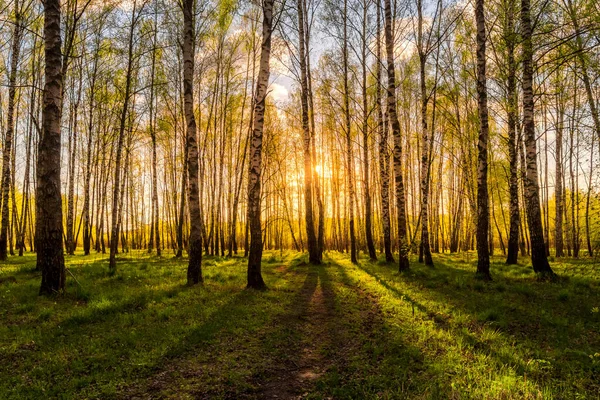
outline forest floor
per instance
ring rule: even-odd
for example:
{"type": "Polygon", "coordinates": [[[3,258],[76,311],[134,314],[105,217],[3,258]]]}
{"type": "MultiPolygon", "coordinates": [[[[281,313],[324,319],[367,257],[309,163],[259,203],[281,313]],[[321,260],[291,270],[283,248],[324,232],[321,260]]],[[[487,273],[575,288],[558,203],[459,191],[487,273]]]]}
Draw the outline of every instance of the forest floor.
{"type": "Polygon", "coordinates": [[[39,279],[33,256],[13,257],[0,267],[0,399],[97,398],[335,399],[403,398],[458,399],[598,399],[600,392],[600,262],[560,259],[551,264],[561,278],[555,282],[538,282],[524,258],[518,266],[505,266],[501,257],[493,258],[493,283],[474,279],[475,254],[434,255],[435,269],[413,262],[411,271],[399,275],[395,265],[361,260],[354,266],[345,254],[327,252],[323,266],[307,266],[304,255],[293,252],[266,252],[262,268],[269,291],[245,290],[245,259],[208,257],[204,261],[204,286],[185,287],[186,260],[152,257],[140,252],[120,256],[117,275],[108,275],[106,257],[99,255],[66,257],[69,269],[67,294],[57,298],[38,297],[39,279]]]}

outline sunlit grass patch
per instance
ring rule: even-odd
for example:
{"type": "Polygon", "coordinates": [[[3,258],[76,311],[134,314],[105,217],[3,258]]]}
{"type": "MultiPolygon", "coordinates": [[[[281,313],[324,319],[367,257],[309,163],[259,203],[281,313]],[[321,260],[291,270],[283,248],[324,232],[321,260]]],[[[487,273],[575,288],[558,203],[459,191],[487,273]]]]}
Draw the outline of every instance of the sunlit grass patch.
{"type": "Polygon", "coordinates": [[[329,255],[347,270],[347,274],[355,278],[355,283],[377,295],[390,323],[397,331],[391,335],[408,336],[424,354],[425,374],[430,373],[432,379],[441,379],[443,390],[436,386],[437,396],[467,398],[568,398],[597,390],[598,385],[582,357],[559,361],[574,347],[586,348],[580,354],[591,354],[600,344],[598,331],[582,330],[582,321],[589,320],[590,316],[575,315],[569,305],[576,301],[589,304],[590,297],[599,298],[588,289],[597,286],[597,278],[579,283],[567,279],[554,283],[542,283],[537,281],[528,266],[500,266],[500,259],[492,263],[492,271],[495,281],[489,284],[474,280],[475,266],[461,260],[454,264],[455,256],[438,256],[435,268],[425,267],[413,261],[409,273],[398,274],[395,267],[360,259],[359,266],[352,265],[344,256],[333,254],[329,255]],[[562,376],[568,376],[571,384],[566,384],[562,376]]]}
{"type": "Polygon", "coordinates": [[[307,255],[291,251],[265,251],[262,274],[270,290],[263,292],[245,290],[247,260],[241,257],[206,257],[203,261],[204,285],[186,286],[187,259],[151,256],[141,252],[121,255],[116,274],[110,277],[104,255],[67,256],[67,293],[59,298],[38,297],[39,279],[33,256],[11,257],[8,267],[0,269],[0,277],[15,277],[0,283],[0,390],[0,398],[81,398],[148,397],[149,392],[165,398],[261,398],[261,388],[282,373],[288,381],[299,367],[306,343],[312,346],[310,353],[322,360],[314,382],[304,392],[308,398],[448,398],[499,399],[593,398],[600,388],[596,378],[600,372],[600,302],[598,275],[584,273],[586,268],[596,269],[592,264],[560,259],[556,269],[562,278],[555,282],[539,282],[524,259],[519,266],[505,266],[502,257],[492,258],[492,283],[476,280],[474,254],[434,255],[435,268],[426,267],[411,259],[411,270],[399,274],[396,265],[360,258],[358,265],[351,264],[348,255],[328,251],[321,266],[309,265],[307,255]],[[323,314],[313,321],[317,298],[323,314]]]}
{"type": "MultiPolygon", "coordinates": [[[[16,282],[0,285],[0,358],[7,361],[0,366],[0,397],[36,398],[57,396],[78,397],[110,397],[119,391],[121,385],[130,385],[146,376],[149,371],[163,366],[171,354],[183,354],[204,342],[208,343],[218,336],[239,333],[240,339],[249,334],[249,326],[260,329],[260,323],[282,308],[284,292],[275,290],[265,295],[264,301],[257,301],[262,295],[245,291],[245,259],[216,259],[204,266],[206,284],[192,289],[185,286],[186,260],[152,257],[139,253],[121,256],[116,275],[108,276],[106,258],[95,255],[85,257],[79,254],[66,258],[69,273],[66,295],[56,298],[38,297],[39,274],[34,271],[35,259],[31,256],[10,259],[9,265],[0,269],[0,276],[16,276],[16,282]],[[184,343],[191,343],[188,350],[184,343]]],[[[291,281],[280,282],[279,274],[266,270],[264,279],[275,287],[288,287],[291,281]]]]}

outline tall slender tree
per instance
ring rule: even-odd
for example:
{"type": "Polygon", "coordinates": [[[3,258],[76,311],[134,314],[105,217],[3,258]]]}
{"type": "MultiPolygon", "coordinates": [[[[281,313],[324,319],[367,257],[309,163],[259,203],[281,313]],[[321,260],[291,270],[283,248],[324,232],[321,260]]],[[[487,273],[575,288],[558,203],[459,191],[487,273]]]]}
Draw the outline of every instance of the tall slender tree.
{"type": "Polygon", "coordinates": [[[269,85],[271,46],[273,27],[273,16],[274,0],[262,0],[263,19],[261,52],[256,87],[252,122],[253,126],[250,144],[250,163],[248,189],[248,214],[250,229],[250,249],[248,259],[247,284],[248,288],[263,290],[266,286],[261,273],[261,261],[263,248],[261,220],[261,179],[263,136],[267,89],[269,85]]]}
{"type": "Polygon", "coordinates": [[[201,265],[202,257],[201,215],[199,198],[198,157],[197,127],[194,112],[194,77],[195,35],[194,0],[184,0],[183,5],[184,26],[183,49],[183,62],[184,109],[186,124],[186,138],[188,181],[188,203],[190,220],[189,247],[188,251],[189,259],[187,274],[187,282],[189,286],[203,282],[201,265]]]}
{"type": "Polygon", "coordinates": [[[354,181],[354,167],[352,149],[352,133],[351,128],[352,126],[350,104],[349,81],[348,38],[348,0],[344,0],[343,17],[343,46],[342,50],[343,66],[344,98],[345,132],[346,154],[346,168],[348,191],[348,224],[350,239],[350,252],[351,260],[354,264],[358,262],[356,241],[354,209],[355,194],[354,181]]]}
{"type": "Polygon", "coordinates": [[[101,41],[100,28],[95,34],[94,51],[90,76],[90,86],[88,98],[89,106],[88,114],[87,143],[84,182],[84,199],[82,216],[83,220],[83,246],[85,255],[89,255],[91,247],[91,238],[90,193],[90,185],[92,173],[92,159],[93,149],[94,127],[94,109],[96,94],[98,74],[98,67],[100,55],[100,49],[101,41]]]}
{"type": "Polygon", "coordinates": [[[407,239],[407,231],[406,210],[404,186],[402,166],[402,139],[401,130],[396,108],[396,84],[394,56],[394,42],[391,0],[385,0],[385,35],[387,62],[388,85],[387,90],[387,106],[388,116],[392,129],[394,141],[393,159],[394,163],[395,185],[395,192],[397,209],[398,227],[399,257],[399,271],[406,271],[409,267],[408,253],[409,247],[407,239]]]}
{"type": "Polygon", "coordinates": [[[488,153],[489,131],[487,95],[486,52],[486,34],[484,4],[484,0],[476,0],[475,13],[477,32],[476,40],[477,44],[477,83],[479,126],[477,184],[477,251],[478,255],[477,276],[487,280],[491,280],[488,239],[489,233],[489,210],[488,187],[488,153]]]}
{"type": "Polygon", "coordinates": [[[429,233],[429,187],[430,179],[429,175],[430,165],[430,141],[434,139],[429,137],[429,131],[427,119],[429,99],[427,92],[426,81],[426,74],[427,56],[429,51],[428,44],[426,44],[423,30],[424,26],[424,21],[422,0],[417,0],[417,49],[419,60],[419,80],[421,103],[421,131],[422,135],[421,166],[421,180],[420,184],[421,192],[421,208],[420,212],[421,222],[421,242],[419,254],[419,262],[424,262],[426,265],[433,266],[433,261],[431,253],[429,233]]]}
{"type": "Polygon", "coordinates": [[[556,83],[563,90],[559,90],[556,97],[557,118],[556,125],[555,152],[555,168],[556,172],[555,187],[555,230],[554,234],[555,244],[555,253],[556,257],[560,257],[564,256],[563,245],[563,216],[564,212],[563,173],[563,161],[564,163],[563,149],[564,115],[565,117],[564,101],[565,93],[563,92],[564,88],[560,82],[561,74],[560,68],[558,69],[556,83]]]}
{"type": "Polygon", "coordinates": [[[154,246],[156,249],[156,255],[161,257],[160,229],[159,225],[160,223],[158,201],[158,179],[157,156],[156,116],[155,113],[155,97],[156,89],[155,81],[157,57],[158,15],[158,5],[154,4],[153,31],[153,45],[151,58],[150,85],[150,96],[149,103],[150,122],[149,126],[152,150],[152,168],[151,191],[151,230],[148,245],[148,252],[151,253],[154,246]]]}
{"type": "Polygon", "coordinates": [[[113,190],[111,217],[110,251],[109,262],[109,269],[112,273],[116,272],[116,256],[118,248],[120,225],[119,221],[120,201],[122,194],[120,189],[122,177],[121,171],[122,167],[122,154],[126,130],[127,118],[129,110],[133,81],[135,33],[136,26],[141,14],[138,8],[137,0],[133,1],[130,25],[128,31],[127,60],[123,101],[122,107],[120,113],[120,118],[116,149],[114,169],[113,190]]]}
{"type": "Polygon", "coordinates": [[[379,143],[379,169],[381,185],[380,195],[381,197],[381,213],[383,236],[383,245],[386,262],[394,262],[391,245],[391,233],[390,202],[389,190],[390,184],[390,156],[388,146],[389,127],[384,115],[381,94],[382,96],[382,68],[383,62],[381,50],[381,18],[382,14],[381,5],[381,0],[377,0],[377,24],[376,47],[376,101],[377,127],[379,143]]]}
{"type": "MultiPolygon", "coordinates": [[[[68,179],[67,202],[66,233],[66,241],[65,245],[67,254],[73,255],[76,249],[75,228],[75,182],[78,142],[78,125],[79,118],[78,114],[81,102],[82,87],[83,81],[83,69],[80,64],[77,70],[78,77],[73,76],[73,87],[77,78],[78,83],[76,88],[74,88],[75,92],[74,99],[72,99],[69,132],[69,144],[68,179]]],[[[77,60],[81,63],[81,59],[77,60]]]]}
{"type": "Polygon", "coordinates": [[[515,26],[515,0],[503,0],[505,17],[503,37],[506,48],[507,77],[506,82],[507,112],[508,144],[509,161],[510,165],[509,178],[509,195],[510,211],[509,234],[506,264],[516,264],[518,260],[520,215],[519,200],[518,161],[517,120],[518,101],[516,77],[517,64],[515,58],[516,37],[515,26]]]}
{"type": "Polygon", "coordinates": [[[12,42],[11,58],[9,74],[9,90],[7,123],[7,127],[3,149],[2,172],[1,182],[0,215],[0,261],[7,260],[7,243],[9,227],[9,195],[11,179],[11,165],[13,161],[13,146],[15,117],[15,105],[17,89],[17,72],[19,61],[21,46],[21,40],[23,29],[23,18],[20,0],[14,0],[14,28],[12,42]]]}
{"type": "Polygon", "coordinates": [[[534,116],[533,69],[533,27],[531,17],[531,7],[530,0],[521,0],[522,57],[523,61],[523,74],[522,78],[523,98],[523,131],[526,150],[525,196],[527,218],[530,236],[532,265],[535,272],[545,277],[552,277],[554,274],[548,262],[543,232],[539,194],[536,138],[534,116]]]}
{"type": "MultiPolygon", "coordinates": [[[[36,57],[31,57],[32,84],[29,97],[30,98],[29,111],[30,115],[28,121],[26,147],[25,166],[23,182],[23,191],[20,235],[19,244],[19,256],[23,256],[25,249],[25,240],[27,231],[29,227],[30,215],[30,185],[32,154],[33,146],[34,114],[38,108],[40,93],[36,88],[38,82],[40,78],[40,64],[36,57]]],[[[34,54],[38,54],[38,36],[34,37],[32,49],[34,54]]],[[[30,241],[30,246],[33,250],[32,246],[30,241]]]]}
{"type": "Polygon", "coordinates": [[[369,39],[367,35],[368,11],[370,1],[362,0],[362,6],[363,10],[361,36],[361,77],[362,99],[362,128],[363,150],[363,170],[364,214],[364,225],[367,249],[371,260],[376,262],[377,258],[373,237],[372,220],[372,198],[370,182],[370,169],[369,158],[370,154],[369,135],[369,117],[370,111],[368,107],[367,66],[367,51],[369,39]]]}
{"type": "Polygon", "coordinates": [[[61,186],[61,165],[60,161],[61,147],[61,127],[63,82],[61,48],[61,9],[60,0],[46,0],[44,4],[45,80],[43,99],[42,128],[38,148],[38,155],[36,173],[37,182],[36,191],[36,235],[37,267],[42,273],[40,294],[51,294],[63,292],[65,286],[65,270],[63,248],[63,232],[61,186]]]}
{"type": "Polygon", "coordinates": [[[300,76],[301,84],[301,102],[304,160],[304,193],[305,221],[307,236],[307,243],[309,255],[309,262],[313,264],[320,264],[321,258],[315,229],[313,199],[314,194],[313,169],[312,148],[311,143],[314,139],[310,129],[309,116],[309,96],[307,62],[308,52],[306,48],[305,17],[304,13],[305,11],[304,0],[297,0],[299,51],[300,76]]]}

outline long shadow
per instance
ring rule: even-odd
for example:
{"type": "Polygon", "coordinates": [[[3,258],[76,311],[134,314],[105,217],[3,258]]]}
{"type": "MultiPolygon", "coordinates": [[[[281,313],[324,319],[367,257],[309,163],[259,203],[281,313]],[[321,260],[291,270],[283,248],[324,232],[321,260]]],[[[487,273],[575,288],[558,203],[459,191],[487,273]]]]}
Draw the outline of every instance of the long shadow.
{"type": "Polygon", "coordinates": [[[447,318],[440,315],[432,311],[427,307],[407,294],[390,285],[378,275],[370,271],[358,263],[356,266],[373,278],[382,286],[397,298],[408,302],[414,308],[425,314],[426,319],[433,321],[438,329],[446,331],[456,337],[461,337],[474,344],[479,351],[483,351],[499,360],[505,365],[509,365],[516,368],[519,374],[525,373],[525,363],[512,357],[508,357],[499,353],[488,344],[480,340],[473,335],[468,334],[458,327],[452,327],[447,318]]]}
{"type": "Polygon", "coordinates": [[[217,333],[236,326],[237,320],[243,316],[247,311],[247,307],[255,303],[258,294],[254,292],[242,290],[230,299],[218,309],[212,312],[202,324],[190,330],[180,341],[173,343],[160,359],[155,363],[157,367],[163,366],[168,360],[182,356],[186,353],[195,351],[202,343],[207,343],[216,337],[217,333]]]}
{"type": "MultiPolygon", "coordinates": [[[[362,265],[356,266],[369,275],[378,283],[397,298],[405,300],[435,323],[437,327],[472,344],[475,351],[483,353],[492,357],[502,364],[511,365],[520,376],[528,372],[528,365],[522,360],[510,355],[500,353],[490,344],[481,340],[474,335],[465,331],[459,326],[453,326],[448,322],[448,318],[437,314],[415,299],[388,283],[387,278],[362,265]]],[[[403,274],[398,279],[411,286],[413,291],[418,290],[427,298],[432,301],[443,304],[450,304],[452,308],[461,309],[474,316],[489,307],[496,309],[499,305],[496,298],[487,298],[482,294],[478,296],[470,292],[471,296],[463,300],[458,291],[439,285],[429,285],[425,288],[422,287],[422,280],[410,274],[403,274]],[[477,302],[472,301],[475,295],[477,302]]],[[[504,329],[496,332],[506,342],[517,342],[529,346],[533,350],[547,346],[549,331],[539,332],[539,338],[532,335],[531,329],[526,329],[526,333],[517,331],[517,337],[510,331],[504,329]]],[[[509,305],[501,303],[504,308],[520,321],[534,321],[539,320],[539,315],[535,313],[535,306],[526,310],[513,304],[509,305]]],[[[529,380],[535,382],[529,374],[529,380]]],[[[580,368],[587,369],[582,364],[580,368]]]]}
{"type": "MultiPolygon", "coordinates": [[[[531,285],[533,284],[545,286],[551,285],[562,286],[568,286],[571,282],[582,283],[586,286],[593,286],[600,287],[600,280],[598,277],[598,263],[591,260],[573,259],[564,260],[567,264],[563,262],[551,263],[555,271],[558,275],[558,279],[554,282],[540,281],[529,264],[506,265],[503,260],[497,260],[492,260],[491,267],[492,276],[499,281],[504,282],[510,285],[527,284],[531,285]],[[511,276],[516,273],[521,276],[511,276]]],[[[472,281],[476,267],[476,260],[468,262],[457,261],[446,255],[439,255],[436,261],[436,266],[440,270],[448,272],[451,275],[458,275],[472,281]],[[452,265],[458,262],[468,266],[468,268],[458,268],[452,265]]]]}
{"type": "MultiPolygon", "coordinates": [[[[260,299],[264,298],[262,293],[251,290],[240,290],[237,294],[233,296],[223,305],[218,309],[211,313],[207,320],[202,324],[193,329],[176,344],[169,349],[162,358],[166,359],[180,356],[187,352],[193,351],[196,346],[214,338],[216,333],[223,329],[230,328],[237,326],[241,316],[246,314],[247,308],[255,304],[260,299]]],[[[270,283],[274,284],[282,278],[278,277],[270,283]]],[[[187,290],[195,290],[195,288],[181,286],[187,290]]],[[[220,297],[226,297],[231,296],[227,293],[223,293],[220,297]]],[[[208,300],[215,300],[213,292],[208,300]]],[[[161,365],[164,360],[160,360],[156,365],[161,365]]],[[[203,307],[200,303],[197,307],[203,307]]]]}
{"type": "MultiPolygon", "coordinates": [[[[425,294],[444,304],[450,303],[455,307],[466,310],[472,315],[476,315],[487,309],[496,309],[500,306],[506,314],[511,316],[513,320],[528,321],[535,321],[540,319],[540,311],[548,308],[548,293],[555,293],[557,297],[561,289],[577,289],[574,294],[579,295],[581,290],[586,291],[588,296],[598,296],[590,285],[581,284],[578,278],[574,279],[574,288],[567,279],[555,283],[539,282],[534,277],[528,278],[520,278],[508,276],[502,272],[496,274],[494,283],[479,282],[474,276],[474,272],[448,265],[448,259],[437,263],[435,273],[417,264],[408,272],[402,274],[398,280],[411,285],[413,289],[425,294]],[[477,301],[473,301],[474,292],[477,292],[477,301]],[[527,307],[518,307],[525,303],[527,307]]],[[[567,314],[569,318],[586,324],[591,323],[588,310],[584,307],[572,307],[567,314]]],[[[382,267],[367,262],[368,270],[378,281],[392,280],[375,271],[385,271],[382,267]]],[[[540,331],[538,340],[546,341],[549,333],[540,331]]],[[[526,339],[532,339],[530,331],[526,339]]]]}
{"type": "MultiPolygon", "coordinates": [[[[114,323],[123,314],[135,315],[145,311],[151,302],[174,296],[180,291],[187,288],[177,286],[160,290],[153,290],[120,300],[101,302],[96,306],[81,307],[75,314],[63,319],[40,325],[36,340],[26,343],[3,355],[5,363],[11,363],[16,367],[22,365],[41,365],[23,373],[21,380],[26,379],[28,383],[19,390],[25,389],[29,395],[22,391],[19,395],[31,398],[51,398],[63,396],[66,388],[73,387],[74,381],[91,380],[100,383],[115,379],[121,379],[121,374],[128,375],[137,368],[128,369],[131,364],[129,357],[134,355],[136,346],[144,346],[153,341],[132,342],[140,336],[134,327],[122,321],[114,323]],[[110,361],[116,357],[124,366],[116,366],[110,361]],[[50,354],[60,354],[60,357],[51,357],[50,354]],[[120,371],[117,376],[113,375],[115,371],[120,371]]],[[[37,329],[31,324],[37,324],[34,319],[26,329],[37,329]]],[[[151,329],[161,329],[157,326],[151,329]]]]}
{"type": "MultiPolygon", "coordinates": [[[[269,348],[264,344],[275,339],[275,328],[282,330],[291,324],[285,320],[306,318],[309,302],[317,286],[318,274],[308,274],[300,290],[286,310],[292,310],[291,313],[285,312],[279,315],[267,315],[262,326],[244,326],[248,317],[262,301],[271,301],[271,291],[259,292],[252,290],[243,290],[232,296],[228,294],[229,300],[211,313],[202,323],[188,331],[180,340],[171,344],[161,357],[151,364],[139,368],[134,374],[143,378],[150,378],[146,386],[134,388],[128,387],[122,388],[121,395],[126,398],[136,395],[167,390],[177,381],[172,376],[180,366],[180,362],[194,362],[198,371],[191,373],[203,375],[204,363],[191,358],[195,352],[202,352],[203,358],[213,366],[219,363],[219,352],[226,351],[228,347],[242,352],[245,347],[253,355],[255,350],[247,347],[254,345],[247,340],[252,341],[251,331],[255,331],[265,349],[258,353],[270,358],[274,349],[280,349],[280,345],[269,348]],[[250,329],[240,336],[235,333],[239,328],[250,329]],[[219,339],[219,346],[212,348],[210,344],[219,339]]],[[[214,386],[198,386],[203,381],[196,375],[194,380],[200,381],[186,383],[186,391],[195,397],[214,397],[238,398],[246,389],[227,384],[227,375],[236,374],[235,367],[225,365],[226,369],[212,368],[205,371],[214,386]],[[214,385],[216,381],[224,381],[218,389],[214,385]]],[[[278,274],[268,283],[274,286],[286,274],[278,274]]],[[[289,330],[280,335],[284,339],[294,332],[289,330]]],[[[265,271],[268,276],[273,274],[265,271]]],[[[214,300],[211,296],[208,300],[214,300]]]]}
{"type": "MultiPolygon", "coordinates": [[[[497,274],[495,283],[488,283],[478,282],[472,273],[465,271],[460,273],[462,285],[458,287],[439,281],[426,285],[422,292],[435,297],[434,300],[449,303],[474,315],[478,314],[486,309],[499,309],[514,322],[526,322],[527,326],[533,325],[535,321],[540,321],[542,311],[548,311],[551,316],[557,311],[549,308],[552,299],[557,303],[559,291],[563,289],[571,290],[571,295],[575,297],[584,295],[586,304],[590,304],[590,297],[600,298],[592,287],[583,285],[577,288],[577,279],[574,287],[567,281],[553,283],[539,282],[534,279],[516,279],[501,273],[497,274]],[[549,295],[557,297],[548,299],[549,295]],[[475,296],[478,301],[473,301],[475,296]]],[[[564,317],[570,320],[564,330],[557,330],[550,332],[542,327],[537,329],[533,326],[522,339],[541,341],[545,343],[550,339],[554,339],[558,342],[564,342],[568,337],[577,334],[571,329],[581,322],[591,328],[594,321],[589,318],[589,310],[580,306],[570,307],[564,317]],[[557,337],[553,338],[549,333],[557,333],[557,337]]],[[[422,277],[414,276],[409,273],[402,276],[403,281],[417,287],[427,283],[427,279],[435,280],[437,278],[426,276],[422,277]]],[[[524,332],[518,329],[524,326],[518,326],[513,331],[518,335],[524,332]]],[[[445,268],[455,270],[442,263],[440,268],[445,268]]]]}
{"type": "Polygon", "coordinates": [[[347,319],[349,315],[343,309],[343,300],[339,298],[336,288],[337,283],[328,272],[328,264],[314,266],[301,263],[295,270],[306,274],[303,285],[297,292],[287,312],[274,320],[274,329],[265,333],[263,340],[263,353],[270,354],[272,367],[255,375],[255,381],[260,388],[252,393],[252,397],[263,399],[276,398],[294,398],[303,393],[310,393],[314,395],[318,393],[336,394],[335,398],[345,397],[332,389],[346,381],[353,373],[352,361],[360,353],[369,329],[375,328],[373,324],[366,320],[354,321],[347,319]]]}
{"type": "Polygon", "coordinates": [[[335,267],[340,283],[355,292],[360,304],[358,316],[360,328],[354,333],[360,337],[351,351],[354,357],[353,367],[346,372],[353,379],[340,382],[336,390],[331,392],[334,398],[356,398],[357,392],[365,397],[374,397],[374,393],[385,393],[392,398],[410,398],[422,396],[426,393],[431,398],[445,398],[449,387],[448,376],[430,363],[421,349],[415,345],[404,329],[398,329],[398,325],[390,323],[377,295],[371,292],[350,276],[345,267],[331,259],[331,264],[335,267]],[[363,376],[365,367],[371,373],[367,376],[363,376]],[[352,391],[346,393],[346,387],[352,387],[352,391]],[[355,367],[358,361],[362,367],[355,367]]]}
{"type": "Polygon", "coordinates": [[[332,277],[328,271],[331,267],[327,264],[316,266],[301,263],[295,267],[296,272],[306,274],[303,284],[297,291],[286,312],[273,320],[273,329],[266,331],[261,339],[263,352],[270,359],[269,363],[272,367],[257,372],[252,379],[259,389],[248,394],[254,398],[295,398],[302,393],[334,395],[334,398],[356,397],[360,390],[360,384],[348,391],[344,388],[352,386],[351,380],[355,379],[356,363],[363,353],[363,348],[372,338],[374,332],[381,332],[379,327],[384,318],[377,318],[381,314],[380,310],[372,312],[370,304],[359,304],[359,318],[353,319],[357,313],[354,309],[358,304],[348,304],[346,300],[339,297],[337,277],[332,277]],[[352,312],[345,311],[345,306],[352,308],[352,312]]]}
{"type": "Polygon", "coordinates": [[[102,322],[107,320],[116,314],[130,312],[140,312],[147,308],[149,302],[154,301],[160,301],[165,298],[176,296],[180,291],[188,289],[182,285],[176,285],[171,288],[158,291],[156,290],[148,291],[132,297],[126,298],[120,301],[106,301],[106,305],[102,305],[94,307],[89,306],[81,312],[71,316],[61,321],[57,321],[57,326],[70,327],[80,327],[85,324],[102,322]]]}
{"type": "MultiPolygon", "coordinates": [[[[160,303],[165,299],[179,296],[180,292],[199,291],[210,291],[200,297],[202,301],[226,302],[203,317],[203,321],[196,326],[186,330],[184,325],[176,326],[176,324],[189,323],[190,318],[185,317],[166,320],[156,319],[157,326],[150,328],[159,331],[168,326],[159,326],[164,323],[170,325],[165,333],[154,333],[150,339],[133,346],[146,346],[151,345],[162,337],[170,342],[161,355],[141,364],[126,363],[127,367],[111,378],[132,382],[132,377],[136,379],[149,377],[167,369],[178,359],[201,349],[222,333],[229,334],[237,327],[238,323],[250,314],[249,310],[265,296],[261,293],[241,289],[236,295],[224,290],[215,289],[214,285],[210,285],[205,288],[176,285],[161,290],[138,288],[144,290],[140,293],[123,299],[108,300],[93,305],[89,304],[67,317],[52,323],[52,327],[43,327],[44,334],[41,340],[37,341],[36,348],[45,351],[53,351],[73,345],[86,335],[93,334],[96,341],[111,345],[117,343],[127,343],[126,347],[118,350],[125,361],[135,352],[127,348],[132,339],[139,336],[134,326],[131,331],[119,332],[118,329],[128,329],[126,322],[117,326],[110,323],[124,313],[135,315],[146,311],[152,303],[160,303]],[[182,331],[181,338],[175,335],[177,331],[182,331]],[[93,329],[87,329],[93,325],[93,329]]],[[[63,383],[67,385],[70,378],[82,379],[89,375],[102,382],[104,373],[91,372],[103,355],[96,348],[95,353],[75,351],[69,361],[64,361],[64,368],[79,372],[77,377],[67,378],[63,383]],[[77,369],[67,364],[73,361],[77,361],[77,369]]],[[[36,384],[51,384],[58,395],[61,389],[61,383],[55,382],[40,381],[36,384]]],[[[193,301],[194,297],[188,298],[181,305],[194,312],[187,301],[193,301]]],[[[54,360],[52,368],[57,368],[62,361],[54,360]]],[[[23,353],[15,352],[15,357],[23,357],[23,353]]],[[[280,277],[276,277],[269,282],[274,284],[280,277]]],[[[26,353],[31,357],[39,357],[32,353],[26,353]]],[[[106,365],[107,372],[114,369],[106,365]]],[[[202,308],[202,304],[198,302],[197,307],[202,308]]],[[[122,397],[131,397],[125,393],[122,397]]]]}
{"type": "Polygon", "coordinates": [[[0,278],[17,278],[18,283],[22,281],[21,277],[22,278],[29,279],[37,275],[41,275],[40,271],[36,271],[36,262],[35,258],[27,257],[17,257],[13,256],[8,258],[8,260],[3,262],[0,266],[0,278]],[[4,267],[15,268],[9,272],[6,268],[2,268],[4,267]]]}
{"type": "Polygon", "coordinates": [[[39,341],[38,346],[47,350],[54,350],[66,346],[63,337],[75,337],[72,335],[82,335],[86,333],[87,326],[94,324],[99,324],[108,323],[114,318],[120,314],[127,313],[137,313],[142,312],[147,308],[149,303],[176,296],[182,290],[188,289],[180,284],[173,287],[160,290],[147,291],[135,296],[113,301],[108,300],[95,306],[82,307],[80,311],[63,319],[53,322],[52,326],[43,328],[44,334],[39,341]]]}
{"type": "MultiPolygon", "coordinates": [[[[137,367],[131,373],[135,378],[133,387],[129,383],[119,389],[118,398],[152,398],[157,397],[162,398],[164,390],[168,393],[174,390],[182,395],[192,389],[198,384],[204,383],[201,376],[194,376],[194,381],[187,383],[181,388],[172,388],[177,382],[177,375],[182,372],[179,368],[186,368],[184,363],[197,353],[202,354],[202,358],[211,360],[217,357],[221,349],[212,347],[213,342],[227,335],[232,335],[233,331],[248,312],[248,308],[255,306],[262,293],[246,290],[241,290],[209,315],[202,323],[188,331],[180,340],[171,342],[168,348],[156,359],[150,364],[137,367]],[[138,379],[142,380],[136,383],[138,379]]],[[[213,372],[205,368],[205,363],[199,359],[193,361],[200,375],[213,372]]],[[[204,398],[207,396],[211,397],[210,388],[205,388],[198,393],[194,393],[194,397],[204,398]]],[[[221,371],[223,376],[232,371],[221,371]]],[[[242,347],[245,343],[239,343],[242,347]]]]}
{"type": "Polygon", "coordinates": [[[301,286],[285,308],[287,311],[273,317],[269,324],[269,328],[262,333],[260,338],[261,352],[269,361],[265,364],[265,368],[254,372],[251,381],[253,388],[246,394],[258,398],[291,398],[298,394],[300,386],[296,376],[301,366],[303,332],[302,331],[303,326],[309,323],[310,304],[319,284],[319,267],[309,266],[302,264],[294,266],[294,273],[300,273],[306,271],[306,276],[301,286]]]}

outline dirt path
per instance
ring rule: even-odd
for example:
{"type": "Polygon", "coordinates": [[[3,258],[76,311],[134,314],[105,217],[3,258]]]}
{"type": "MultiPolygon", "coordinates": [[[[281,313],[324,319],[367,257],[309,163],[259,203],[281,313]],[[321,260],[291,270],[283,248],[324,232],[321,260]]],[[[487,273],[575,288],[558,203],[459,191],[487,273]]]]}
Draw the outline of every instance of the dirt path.
{"type": "Polygon", "coordinates": [[[269,399],[294,399],[303,397],[304,392],[323,374],[329,362],[323,355],[322,347],[331,343],[330,322],[334,313],[332,291],[323,288],[323,283],[317,270],[308,271],[307,278],[289,315],[285,322],[292,325],[296,329],[300,339],[300,343],[292,343],[289,352],[295,356],[275,370],[269,381],[260,390],[257,397],[269,399]]]}
{"type": "Polygon", "coordinates": [[[275,369],[268,382],[262,386],[256,397],[263,399],[302,399],[308,394],[320,378],[332,367],[343,376],[350,357],[363,346],[365,338],[369,337],[383,320],[376,300],[365,292],[354,286],[334,278],[328,270],[337,267],[330,265],[324,266],[309,266],[305,282],[294,305],[294,309],[289,311],[292,318],[285,321],[296,326],[300,340],[287,350],[297,356],[275,369]],[[356,303],[344,304],[349,300],[338,298],[336,292],[342,287],[353,292],[356,303]],[[357,331],[349,330],[349,325],[357,331]],[[356,319],[349,322],[349,318],[356,319]],[[360,332],[357,336],[356,331],[360,332]]]}
{"type": "Polygon", "coordinates": [[[376,336],[383,319],[377,299],[353,284],[347,277],[342,267],[331,263],[320,266],[301,265],[276,269],[278,274],[291,274],[298,285],[289,294],[289,302],[282,313],[275,315],[256,336],[242,338],[221,336],[217,346],[206,346],[176,358],[167,360],[140,384],[121,390],[122,398],[156,399],[160,398],[285,399],[302,399],[311,394],[322,392],[332,372],[343,382],[349,382],[355,378],[351,364],[363,350],[366,342],[377,340],[376,336]],[[229,374],[240,374],[247,377],[232,385],[228,380],[229,374]],[[235,357],[246,358],[247,354],[252,356],[249,364],[231,362],[235,357]]]}

